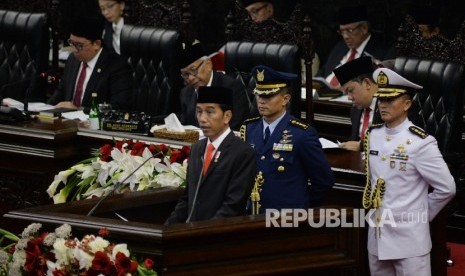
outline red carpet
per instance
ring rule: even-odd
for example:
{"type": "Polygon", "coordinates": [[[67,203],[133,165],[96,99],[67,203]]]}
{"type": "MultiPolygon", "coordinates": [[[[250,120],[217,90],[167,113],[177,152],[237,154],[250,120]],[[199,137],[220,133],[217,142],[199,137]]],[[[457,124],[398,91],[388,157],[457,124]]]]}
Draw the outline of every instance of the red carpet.
{"type": "Polygon", "coordinates": [[[448,276],[465,276],[465,244],[451,243],[447,243],[447,246],[450,248],[451,252],[451,258],[454,262],[454,266],[448,267],[448,276]]]}

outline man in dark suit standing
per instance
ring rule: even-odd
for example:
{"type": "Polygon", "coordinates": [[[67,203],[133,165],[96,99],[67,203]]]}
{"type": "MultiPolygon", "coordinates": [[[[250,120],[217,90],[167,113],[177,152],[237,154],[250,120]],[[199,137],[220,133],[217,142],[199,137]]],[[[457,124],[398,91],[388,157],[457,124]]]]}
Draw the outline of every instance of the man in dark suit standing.
{"type": "Polygon", "coordinates": [[[247,120],[241,128],[241,137],[249,144],[254,147],[259,171],[263,177],[262,190],[260,194],[260,200],[261,208],[258,212],[263,212],[267,209],[300,208],[307,208],[321,206],[325,200],[334,183],[334,177],[320,143],[318,135],[315,129],[307,124],[299,121],[287,112],[286,108],[291,98],[290,83],[299,77],[295,74],[276,71],[268,67],[260,65],[252,69],[252,73],[257,82],[254,92],[260,117],[247,120]]]}
{"type": "Polygon", "coordinates": [[[250,195],[256,173],[256,164],[254,151],[231,131],[229,124],[233,113],[232,102],[232,90],[221,87],[204,87],[199,87],[196,108],[197,119],[204,134],[207,138],[199,141],[192,146],[187,172],[187,183],[185,192],[178,202],[174,210],[166,222],[166,224],[180,223],[193,221],[204,220],[242,215],[245,210],[246,201],[250,195]]]}
{"type": "Polygon", "coordinates": [[[128,62],[123,58],[114,52],[103,47],[102,40],[104,21],[103,17],[95,16],[96,17],[83,15],[73,24],[68,42],[72,47],[72,52],[67,61],[65,67],[59,86],[52,96],[49,98],[48,103],[57,107],[72,108],[84,108],[85,111],[89,109],[91,104],[91,93],[96,92],[98,96],[98,102],[101,103],[105,102],[111,104],[113,109],[130,110],[132,106],[132,87],[133,81],[132,74],[132,70],[128,62]]]}
{"type": "Polygon", "coordinates": [[[388,48],[372,36],[370,30],[366,7],[362,5],[361,6],[345,7],[340,9],[339,14],[339,28],[338,32],[343,38],[333,47],[325,63],[320,69],[316,76],[324,77],[331,86],[333,88],[339,88],[340,85],[334,75],[333,70],[349,61],[360,57],[361,56],[369,56],[378,60],[382,60],[392,58],[387,56],[388,48]]]}
{"type": "Polygon", "coordinates": [[[369,127],[373,124],[378,124],[382,122],[374,95],[377,91],[378,87],[377,83],[372,78],[375,67],[371,57],[361,57],[345,64],[335,69],[334,73],[341,86],[342,91],[344,91],[353,104],[351,111],[352,133],[349,141],[339,144],[342,148],[355,151],[361,150],[361,141],[369,127]]]}
{"type": "Polygon", "coordinates": [[[213,70],[211,59],[206,54],[200,43],[197,43],[183,50],[181,60],[181,75],[186,85],[181,91],[180,95],[181,109],[181,113],[180,120],[182,124],[189,125],[200,126],[195,115],[197,97],[197,92],[199,87],[208,86],[215,86],[228,88],[233,91],[233,107],[234,111],[233,116],[229,125],[234,130],[238,130],[243,121],[249,116],[249,105],[244,85],[238,80],[236,80],[220,72],[213,70]]]}

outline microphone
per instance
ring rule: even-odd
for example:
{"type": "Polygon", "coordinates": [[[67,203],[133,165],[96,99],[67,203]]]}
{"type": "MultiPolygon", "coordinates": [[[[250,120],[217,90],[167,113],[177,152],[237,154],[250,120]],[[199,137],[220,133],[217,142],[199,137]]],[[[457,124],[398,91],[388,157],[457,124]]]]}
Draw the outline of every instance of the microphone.
{"type": "MultiPolygon", "coordinates": [[[[27,113],[28,111],[28,104],[29,96],[31,88],[31,83],[34,83],[37,78],[42,79],[46,79],[48,83],[52,83],[52,82],[56,81],[56,77],[51,73],[48,71],[44,71],[46,72],[41,72],[33,74],[31,76],[13,81],[5,84],[1,86],[0,91],[0,103],[3,101],[4,97],[4,93],[7,88],[18,86],[26,83],[30,83],[29,84],[25,91],[23,107],[24,106],[23,110],[27,113]]],[[[32,61],[30,66],[28,68],[33,67],[35,68],[34,62],[32,61]]]]}
{"type": "Polygon", "coordinates": [[[101,197],[100,199],[87,214],[87,216],[92,216],[93,214],[99,206],[106,198],[114,193],[121,185],[122,184],[131,177],[142,167],[150,160],[155,157],[164,152],[161,151],[151,156],[146,159],[135,169],[127,176],[121,181],[116,182],[112,190],[106,195],[101,197]]]}
{"type": "Polygon", "coordinates": [[[196,189],[194,195],[192,208],[190,212],[186,221],[186,223],[190,222],[192,216],[196,205],[196,201],[199,190],[200,184],[203,178],[203,171],[204,161],[204,157],[202,154],[201,159],[200,174],[198,180],[196,189]]]}

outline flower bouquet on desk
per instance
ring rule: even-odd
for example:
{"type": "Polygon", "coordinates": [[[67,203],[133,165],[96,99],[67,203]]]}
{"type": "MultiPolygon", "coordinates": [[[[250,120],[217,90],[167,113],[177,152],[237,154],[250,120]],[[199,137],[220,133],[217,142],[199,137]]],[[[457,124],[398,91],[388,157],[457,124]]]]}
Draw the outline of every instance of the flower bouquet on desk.
{"type": "Polygon", "coordinates": [[[191,148],[185,146],[180,149],[170,147],[163,144],[158,145],[148,144],[131,140],[116,141],[114,146],[107,144],[100,148],[97,156],[81,161],[70,168],[57,174],[47,190],[48,195],[53,198],[55,204],[71,201],[104,196],[112,192],[119,193],[134,191],[140,191],[162,187],[185,187],[187,163],[191,148]]]}
{"type": "Polygon", "coordinates": [[[131,256],[126,244],[114,244],[105,239],[109,233],[107,229],[100,229],[99,235],[85,235],[81,240],[72,237],[71,226],[65,224],[57,228],[52,233],[40,232],[42,225],[38,223],[33,223],[27,227],[19,237],[7,231],[0,229],[0,241],[6,241],[10,243],[0,249],[0,275],[18,276],[23,275],[51,275],[55,276],[74,275],[130,275],[153,276],[158,274],[153,270],[153,259],[137,260],[135,256],[131,256]]]}

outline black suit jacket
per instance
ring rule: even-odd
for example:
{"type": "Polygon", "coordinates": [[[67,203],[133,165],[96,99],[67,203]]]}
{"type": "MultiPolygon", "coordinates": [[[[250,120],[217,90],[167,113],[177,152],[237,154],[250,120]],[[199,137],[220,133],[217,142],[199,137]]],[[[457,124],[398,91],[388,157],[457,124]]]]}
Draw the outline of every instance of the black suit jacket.
{"type": "Polygon", "coordinates": [[[244,214],[247,200],[250,195],[253,186],[257,168],[254,150],[231,132],[220,145],[204,177],[199,181],[203,165],[203,158],[207,142],[207,139],[201,140],[193,145],[191,149],[191,153],[187,170],[187,183],[184,195],[179,200],[174,210],[166,222],[166,224],[180,223],[186,222],[188,216],[195,205],[190,221],[206,220],[216,218],[230,217],[244,214]],[[196,201],[194,202],[195,193],[198,185],[199,185],[196,201]]]}
{"type": "MultiPolygon", "coordinates": [[[[129,110],[132,108],[132,91],[133,79],[132,75],[133,71],[126,59],[111,51],[103,48],[87,84],[81,106],[85,108],[89,108],[91,104],[91,96],[92,92],[98,92],[98,103],[110,103],[114,109],[129,110]]],[[[76,80],[80,70],[81,63],[72,53],[68,59],[59,85],[57,89],[47,102],[54,105],[62,101],[72,101],[74,93],[76,80]]]]}
{"type": "MultiPolygon", "coordinates": [[[[340,40],[332,49],[324,65],[318,71],[317,75],[325,78],[332,73],[332,72],[339,64],[342,58],[348,53],[349,49],[345,43],[344,40],[340,40]]],[[[384,45],[380,42],[375,39],[372,35],[370,39],[366,45],[364,49],[364,53],[362,55],[372,56],[378,60],[382,60],[389,59],[395,57],[388,56],[389,49],[384,45]]]]}
{"type": "MultiPolygon", "coordinates": [[[[233,115],[229,124],[232,130],[238,130],[242,124],[242,123],[249,115],[249,106],[246,93],[246,90],[244,86],[241,82],[222,73],[214,71],[211,86],[217,86],[229,88],[233,91],[233,115]]],[[[197,95],[194,88],[187,86],[182,89],[180,94],[181,110],[180,120],[183,125],[190,125],[199,126],[196,117],[196,111],[197,95]]]]}
{"type": "Polygon", "coordinates": [[[111,23],[107,21],[105,22],[104,31],[105,31],[103,39],[103,43],[106,48],[114,52],[115,52],[115,50],[113,46],[113,30],[112,23],[111,23]]]}

